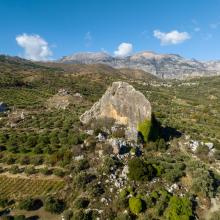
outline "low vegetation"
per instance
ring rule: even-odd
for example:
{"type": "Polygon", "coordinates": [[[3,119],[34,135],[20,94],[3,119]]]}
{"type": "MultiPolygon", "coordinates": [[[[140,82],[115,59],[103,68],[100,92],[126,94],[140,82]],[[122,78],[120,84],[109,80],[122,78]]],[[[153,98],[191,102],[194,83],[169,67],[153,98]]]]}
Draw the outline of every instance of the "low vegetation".
{"type": "MultiPolygon", "coordinates": [[[[0,57],[1,70],[0,75],[0,102],[6,103],[9,107],[9,111],[0,113],[0,216],[8,210],[23,210],[25,215],[15,215],[13,219],[25,219],[28,213],[34,210],[42,210],[55,216],[62,216],[66,219],[126,219],[189,220],[197,218],[202,219],[204,215],[204,210],[210,210],[212,198],[218,198],[220,177],[218,164],[220,152],[220,134],[219,130],[220,122],[220,95],[219,91],[220,77],[204,78],[185,81],[173,81],[163,82],[150,75],[146,82],[135,79],[117,70],[101,65],[70,65],[67,70],[63,67],[44,64],[35,64],[25,61],[18,65],[19,61],[13,62],[0,57]],[[152,104],[154,115],[151,121],[145,121],[137,127],[143,139],[137,144],[125,140],[125,127],[119,127],[112,129],[115,122],[109,119],[93,121],[88,125],[83,125],[79,120],[79,116],[99,99],[111,83],[120,80],[127,81],[144,94],[152,104]],[[73,98],[77,92],[82,97],[81,101],[72,101],[66,109],[48,109],[46,104],[49,98],[53,97],[60,89],[64,89],[73,98]],[[198,147],[194,152],[191,141],[198,141],[198,147]],[[214,150],[208,148],[204,143],[212,143],[214,150]],[[118,150],[112,147],[115,143],[122,147],[118,150]]],[[[220,213],[216,212],[210,219],[217,219],[220,213]]]]}

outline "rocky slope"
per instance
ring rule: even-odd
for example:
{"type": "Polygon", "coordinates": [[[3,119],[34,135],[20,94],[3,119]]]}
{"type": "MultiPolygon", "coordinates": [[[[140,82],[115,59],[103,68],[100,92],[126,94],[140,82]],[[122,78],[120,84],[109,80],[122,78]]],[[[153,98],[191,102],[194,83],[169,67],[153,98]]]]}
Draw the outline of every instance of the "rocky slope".
{"type": "Polygon", "coordinates": [[[220,61],[212,61],[206,62],[198,61],[194,59],[189,60],[175,54],[159,54],[152,52],[143,52],[137,53],[131,56],[125,57],[114,57],[106,53],[99,52],[97,53],[88,52],[84,53],[79,53],[64,57],[56,62],[63,63],[88,64],[95,64],[100,63],[109,65],[115,68],[123,68],[140,69],[147,72],[157,76],[161,78],[180,79],[195,77],[199,76],[203,76],[220,75],[220,61]]]}

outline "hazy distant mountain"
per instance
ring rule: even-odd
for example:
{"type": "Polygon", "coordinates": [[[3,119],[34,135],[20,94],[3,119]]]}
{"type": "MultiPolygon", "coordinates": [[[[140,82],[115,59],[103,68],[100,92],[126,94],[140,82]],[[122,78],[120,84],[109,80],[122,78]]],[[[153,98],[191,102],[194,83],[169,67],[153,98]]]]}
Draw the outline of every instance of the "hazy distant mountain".
{"type": "Polygon", "coordinates": [[[161,78],[179,78],[177,79],[186,78],[199,76],[203,76],[220,75],[220,61],[210,61],[206,62],[200,61],[193,59],[186,59],[178,55],[174,54],[159,54],[152,52],[147,52],[143,52],[137,53],[131,56],[125,57],[114,57],[106,53],[102,52],[93,53],[93,52],[78,53],[68,56],[66,56],[56,62],[66,63],[89,64],[95,64],[100,63],[109,65],[115,68],[123,68],[140,69],[157,76],[161,78]]]}

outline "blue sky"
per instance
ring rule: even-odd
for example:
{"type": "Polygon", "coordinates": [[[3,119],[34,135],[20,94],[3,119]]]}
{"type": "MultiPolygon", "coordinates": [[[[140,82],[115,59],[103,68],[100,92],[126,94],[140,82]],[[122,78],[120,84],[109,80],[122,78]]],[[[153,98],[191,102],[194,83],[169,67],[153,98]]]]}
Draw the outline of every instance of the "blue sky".
{"type": "Polygon", "coordinates": [[[33,59],[56,59],[66,55],[81,51],[106,51],[114,55],[125,55],[146,50],[161,53],[176,53],[188,58],[193,58],[205,60],[216,59],[220,59],[220,0],[0,0],[0,54],[18,55],[33,59]]]}

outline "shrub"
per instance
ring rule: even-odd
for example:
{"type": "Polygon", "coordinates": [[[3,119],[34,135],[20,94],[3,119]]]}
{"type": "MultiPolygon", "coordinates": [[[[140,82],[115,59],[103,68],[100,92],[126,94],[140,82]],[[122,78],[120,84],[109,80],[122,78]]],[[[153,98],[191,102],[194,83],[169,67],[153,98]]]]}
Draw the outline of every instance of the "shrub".
{"type": "Polygon", "coordinates": [[[20,170],[19,167],[16,165],[14,165],[10,167],[9,172],[13,174],[17,174],[22,172],[21,168],[20,170]]]}
{"type": "Polygon", "coordinates": [[[104,161],[101,168],[101,171],[107,174],[109,174],[113,171],[111,170],[117,168],[120,164],[118,160],[116,159],[118,158],[113,158],[109,156],[106,156],[104,159],[104,161]]]}
{"type": "Polygon", "coordinates": [[[70,210],[65,210],[62,214],[62,215],[64,219],[65,220],[71,220],[73,215],[73,212],[70,210]]]}
{"type": "Polygon", "coordinates": [[[129,214],[125,213],[118,213],[117,218],[116,216],[115,220],[131,220],[131,216],[130,218],[129,214]]]}
{"type": "Polygon", "coordinates": [[[120,192],[120,194],[119,194],[121,198],[126,198],[129,193],[126,189],[122,189],[120,192]]]}
{"type": "Polygon", "coordinates": [[[7,205],[8,207],[9,201],[7,198],[0,198],[0,207],[5,208],[7,205]]]}
{"type": "Polygon", "coordinates": [[[6,158],[6,163],[9,165],[14,164],[16,162],[16,158],[12,156],[8,156],[10,157],[6,158]]]}
{"type": "Polygon", "coordinates": [[[25,215],[15,215],[14,218],[14,220],[25,220],[26,219],[25,215]]]}
{"type": "Polygon", "coordinates": [[[155,176],[156,172],[155,168],[150,164],[146,164],[139,158],[134,158],[128,162],[129,169],[129,173],[128,175],[130,179],[140,181],[146,179],[150,180],[151,179],[155,176]]]}
{"type": "Polygon", "coordinates": [[[47,199],[46,197],[45,204],[45,210],[50,212],[53,213],[58,213],[56,214],[62,213],[65,208],[65,204],[63,200],[60,200],[52,197],[48,197],[47,199]]]}
{"type": "Polygon", "coordinates": [[[30,158],[28,156],[24,156],[19,160],[21,161],[19,161],[21,165],[26,165],[30,164],[30,158]]]}
{"type": "Polygon", "coordinates": [[[97,197],[101,195],[105,192],[103,186],[100,184],[91,184],[89,189],[90,193],[92,196],[93,197],[97,197]]]}
{"type": "Polygon", "coordinates": [[[85,172],[81,172],[75,176],[73,183],[75,187],[81,188],[85,188],[85,186],[89,183],[95,178],[97,178],[93,175],[89,174],[85,172]]]}
{"type": "Polygon", "coordinates": [[[82,209],[87,208],[89,204],[89,200],[87,198],[81,197],[83,198],[78,198],[75,202],[75,207],[78,209],[82,209]]]}
{"type": "Polygon", "coordinates": [[[157,150],[166,150],[167,149],[167,145],[164,139],[159,139],[157,142],[157,150]]]}
{"type": "Polygon", "coordinates": [[[3,216],[2,215],[1,220],[14,220],[14,217],[12,216],[3,216]]]}
{"type": "Polygon", "coordinates": [[[216,160],[220,160],[220,150],[215,150],[214,156],[216,160]]]}
{"type": "Polygon", "coordinates": [[[203,145],[204,146],[201,145],[197,148],[196,153],[197,154],[200,156],[205,156],[206,157],[209,153],[209,148],[208,147],[203,145]]]}
{"type": "Polygon", "coordinates": [[[65,176],[65,172],[61,169],[54,169],[53,172],[53,174],[59,177],[64,177],[65,176]]]}
{"type": "Polygon", "coordinates": [[[35,156],[31,158],[30,163],[36,166],[38,165],[42,165],[44,161],[42,156],[35,156]]]}
{"type": "Polygon", "coordinates": [[[76,172],[80,172],[80,171],[88,169],[90,167],[89,163],[87,159],[81,159],[83,160],[79,160],[76,165],[76,172]]]}
{"type": "Polygon", "coordinates": [[[186,197],[182,197],[182,198],[176,196],[172,196],[174,197],[171,197],[169,204],[165,212],[165,216],[167,220],[176,220],[178,219],[189,220],[193,217],[192,208],[192,204],[190,200],[186,197]]]}
{"type": "Polygon", "coordinates": [[[44,168],[43,168],[39,171],[44,175],[51,175],[53,173],[51,169],[49,169],[46,167],[44,168]]]}
{"type": "Polygon", "coordinates": [[[85,212],[84,214],[83,210],[79,210],[74,212],[72,217],[71,220],[82,220],[86,219],[85,216],[86,218],[85,212]]]}
{"type": "Polygon", "coordinates": [[[138,126],[137,130],[138,130],[139,135],[143,143],[144,141],[145,143],[148,142],[151,129],[151,120],[147,120],[148,119],[144,120],[145,121],[139,123],[138,126]]]}
{"type": "Polygon", "coordinates": [[[30,166],[32,167],[26,167],[24,171],[27,175],[31,175],[36,173],[37,171],[34,166],[30,166]]]}
{"type": "Polygon", "coordinates": [[[166,170],[166,173],[164,175],[165,179],[168,181],[173,183],[179,180],[179,178],[183,176],[184,174],[184,172],[178,169],[173,168],[175,169],[170,169],[166,170]]]}
{"type": "Polygon", "coordinates": [[[25,198],[27,199],[25,199],[21,201],[20,202],[18,208],[19,206],[19,209],[25,210],[27,211],[36,210],[42,207],[43,206],[43,202],[39,199],[25,198]]]}
{"type": "Polygon", "coordinates": [[[128,198],[125,197],[125,198],[120,197],[116,199],[115,202],[115,206],[116,206],[118,210],[122,210],[127,208],[129,206],[129,202],[128,198]]]}
{"type": "Polygon", "coordinates": [[[147,120],[147,119],[140,123],[139,122],[137,130],[138,132],[138,139],[143,143],[147,143],[149,141],[154,141],[154,142],[158,140],[158,138],[162,137],[162,131],[160,122],[159,122],[153,114],[151,118],[151,120],[147,120]]]}
{"type": "Polygon", "coordinates": [[[142,202],[141,199],[135,197],[131,197],[129,200],[129,207],[131,212],[135,214],[137,214],[141,212],[143,208],[142,202]]]}

